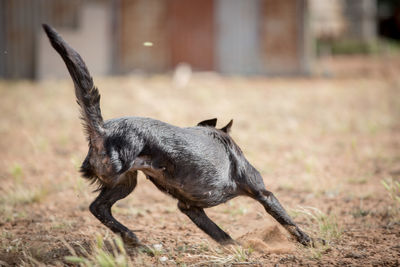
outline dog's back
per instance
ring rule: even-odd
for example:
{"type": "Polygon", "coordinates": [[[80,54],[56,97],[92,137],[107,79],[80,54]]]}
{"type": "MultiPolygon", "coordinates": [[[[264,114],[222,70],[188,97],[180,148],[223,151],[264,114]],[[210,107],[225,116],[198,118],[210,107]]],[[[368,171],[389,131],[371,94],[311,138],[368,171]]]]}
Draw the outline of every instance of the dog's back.
{"type": "MultiPolygon", "coordinates": [[[[154,119],[138,117],[125,117],[106,121],[104,125],[106,135],[104,145],[110,155],[118,155],[119,160],[111,160],[115,163],[128,162],[130,167],[137,157],[147,158],[154,169],[165,169],[157,176],[153,174],[146,174],[157,185],[162,186],[164,191],[179,199],[184,191],[184,197],[201,203],[201,207],[212,206],[230,199],[237,191],[235,179],[238,175],[237,170],[240,164],[243,169],[248,162],[243,158],[240,150],[229,136],[220,130],[210,127],[199,126],[182,128],[163,122],[154,119]]],[[[120,172],[128,171],[129,167],[124,170],[120,168],[120,172]]],[[[118,170],[117,165],[112,168],[118,170]]],[[[115,181],[119,180],[116,176],[115,181]]]]}

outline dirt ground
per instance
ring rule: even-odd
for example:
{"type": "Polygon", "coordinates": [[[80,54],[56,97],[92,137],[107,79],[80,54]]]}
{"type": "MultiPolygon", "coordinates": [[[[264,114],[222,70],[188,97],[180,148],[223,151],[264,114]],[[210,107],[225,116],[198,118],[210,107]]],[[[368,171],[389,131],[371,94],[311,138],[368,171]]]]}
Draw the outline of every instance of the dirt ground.
{"type": "Polygon", "coordinates": [[[178,211],[175,200],[160,192],[143,176],[139,176],[139,184],[133,193],[113,207],[114,216],[134,231],[153,251],[122,250],[114,247],[114,258],[104,252],[112,249],[116,237],[90,214],[87,207],[95,197],[94,187],[86,183],[77,171],[86,154],[87,146],[80,124],[71,81],[15,82],[0,81],[0,266],[19,265],[76,265],[79,260],[101,266],[124,265],[143,266],[165,265],[196,266],[222,265],[231,266],[299,266],[307,265],[400,266],[400,201],[396,199],[396,183],[400,178],[400,58],[395,56],[381,57],[359,57],[330,59],[319,63],[314,77],[304,78],[223,77],[210,73],[194,74],[186,85],[182,78],[178,82],[168,75],[94,78],[102,94],[102,110],[104,118],[132,115],[156,118],[182,127],[194,125],[201,120],[218,117],[221,127],[233,117],[234,123],[231,134],[252,164],[262,173],[266,185],[277,197],[300,226],[314,237],[322,238],[328,242],[309,249],[296,244],[284,229],[265,212],[261,205],[248,198],[240,197],[222,205],[207,210],[208,215],[220,226],[240,242],[243,246],[220,247],[178,211]],[[104,254],[110,256],[108,265],[102,261],[104,254]],[[101,240],[110,240],[103,248],[101,240]],[[76,254],[78,258],[64,258],[76,254]]]}

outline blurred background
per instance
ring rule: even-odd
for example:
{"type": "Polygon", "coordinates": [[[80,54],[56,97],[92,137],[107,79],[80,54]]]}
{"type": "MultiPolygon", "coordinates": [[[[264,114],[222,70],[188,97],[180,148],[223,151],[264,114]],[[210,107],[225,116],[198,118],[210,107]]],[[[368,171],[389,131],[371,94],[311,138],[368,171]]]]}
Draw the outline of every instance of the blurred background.
{"type": "Polygon", "coordinates": [[[264,0],[92,0],[85,1],[76,0],[0,0],[0,77],[8,79],[41,79],[51,77],[66,77],[65,69],[56,55],[51,49],[40,27],[41,23],[45,22],[55,27],[72,46],[83,55],[94,76],[137,72],[142,73],[160,73],[170,71],[181,63],[188,63],[194,71],[212,71],[233,75],[239,74],[276,75],[329,74],[329,70],[320,70],[318,63],[318,58],[341,54],[366,54],[377,53],[395,48],[400,37],[400,2],[395,0],[284,0],[280,1],[264,0]]]}
{"type": "Polygon", "coordinates": [[[151,256],[143,253],[131,258],[135,266],[159,266],[161,256],[170,266],[209,265],[250,262],[258,266],[285,265],[306,266],[400,266],[400,1],[388,0],[67,0],[0,0],[0,266],[62,266],[67,263],[64,257],[89,248],[97,237],[115,237],[90,214],[88,207],[95,197],[94,187],[80,177],[79,168],[87,152],[87,144],[81,128],[72,82],[63,62],[50,45],[40,25],[45,22],[53,26],[83,57],[102,95],[101,109],[105,119],[129,115],[155,118],[179,126],[197,125],[198,121],[218,117],[218,128],[234,118],[232,136],[249,160],[261,173],[268,189],[274,193],[299,225],[314,237],[326,239],[326,246],[308,249],[296,247],[287,234],[259,204],[248,198],[240,197],[206,211],[219,225],[244,245],[241,253],[219,251],[218,246],[177,210],[175,200],[161,193],[140,173],[136,192],[112,207],[116,217],[136,232],[142,243],[164,248],[151,256]]]}

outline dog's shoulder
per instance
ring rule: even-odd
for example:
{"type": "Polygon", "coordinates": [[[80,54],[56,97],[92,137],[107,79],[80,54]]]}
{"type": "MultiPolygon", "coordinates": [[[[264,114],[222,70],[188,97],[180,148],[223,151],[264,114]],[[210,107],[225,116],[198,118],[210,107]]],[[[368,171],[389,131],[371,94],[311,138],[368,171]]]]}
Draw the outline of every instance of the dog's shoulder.
{"type": "Polygon", "coordinates": [[[214,127],[208,126],[201,126],[187,127],[186,129],[190,131],[199,135],[202,135],[213,140],[213,142],[216,142],[223,145],[226,149],[227,151],[231,151],[236,153],[238,154],[242,154],[241,150],[230,135],[229,134],[230,128],[232,124],[231,121],[229,124],[224,127],[220,129],[214,127]]]}

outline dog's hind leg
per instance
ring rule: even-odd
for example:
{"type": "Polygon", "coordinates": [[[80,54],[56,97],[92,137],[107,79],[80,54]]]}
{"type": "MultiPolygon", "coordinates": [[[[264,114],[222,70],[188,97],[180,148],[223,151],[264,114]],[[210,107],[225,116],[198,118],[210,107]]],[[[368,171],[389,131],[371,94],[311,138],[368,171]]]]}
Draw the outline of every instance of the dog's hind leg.
{"type": "Polygon", "coordinates": [[[261,203],[267,212],[275,219],[284,227],[295,237],[297,241],[306,246],[311,245],[311,241],[310,237],[299,228],[287,213],[278,200],[273,194],[272,192],[266,190],[261,176],[257,171],[252,175],[252,179],[247,179],[245,186],[243,186],[245,192],[249,196],[261,203]]]}
{"type": "Polygon", "coordinates": [[[212,238],[219,243],[223,245],[232,244],[236,243],[232,238],[215,224],[206,214],[202,208],[190,206],[182,202],[178,202],[178,206],[179,210],[189,217],[192,221],[194,223],[202,230],[212,238]]]}
{"type": "Polygon", "coordinates": [[[283,226],[295,237],[297,241],[306,246],[309,245],[311,241],[308,235],[306,234],[298,227],[287,213],[278,200],[273,194],[273,193],[264,189],[258,192],[258,193],[254,198],[262,204],[267,212],[279,222],[283,226]]]}
{"type": "Polygon", "coordinates": [[[126,227],[120,223],[112,216],[111,209],[112,205],[119,200],[124,198],[130,194],[136,186],[137,182],[137,171],[126,174],[127,176],[123,182],[112,187],[106,187],[102,189],[100,194],[93,202],[90,206],[90,210],[93,215],[98,219],[106,226],[115,233],[120,234],[125,243],[129,245],[136,246],[141,245],[136,235],[130,230],[126,227]]]}

